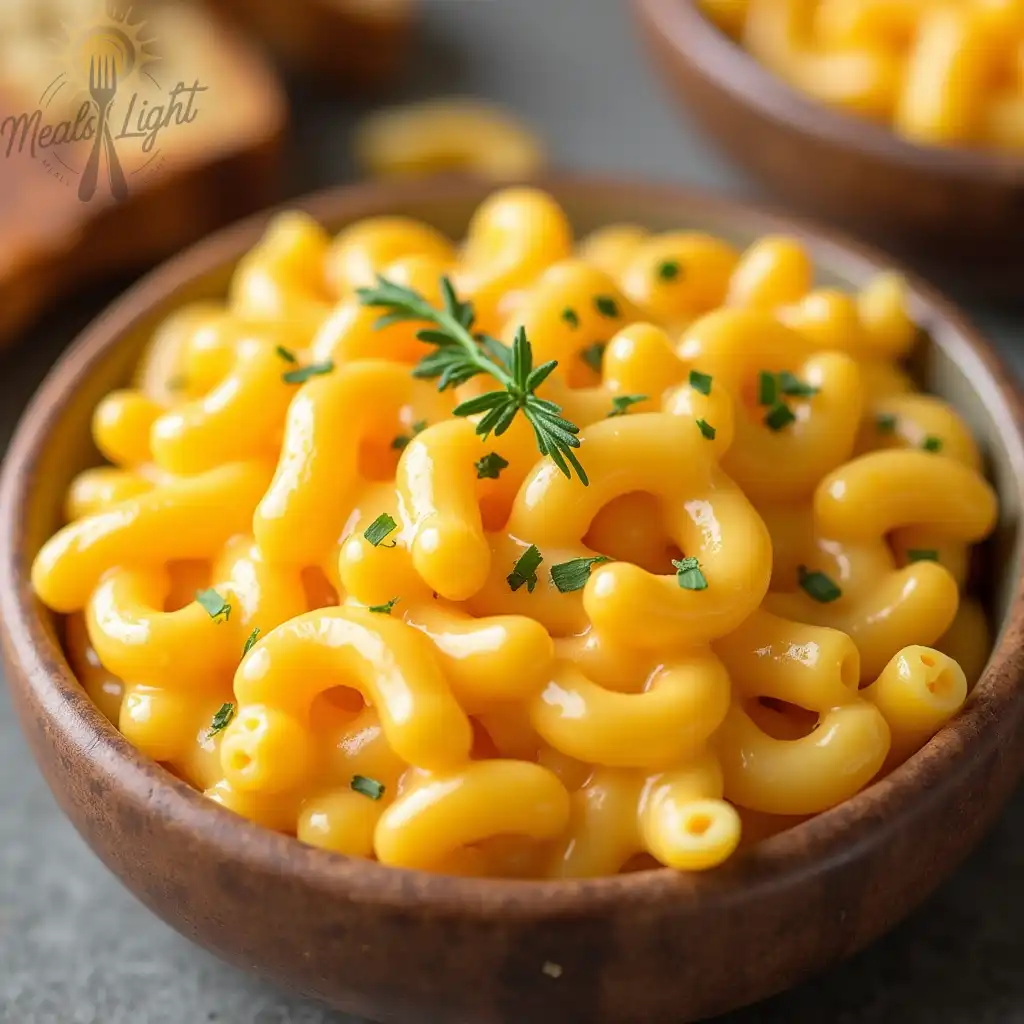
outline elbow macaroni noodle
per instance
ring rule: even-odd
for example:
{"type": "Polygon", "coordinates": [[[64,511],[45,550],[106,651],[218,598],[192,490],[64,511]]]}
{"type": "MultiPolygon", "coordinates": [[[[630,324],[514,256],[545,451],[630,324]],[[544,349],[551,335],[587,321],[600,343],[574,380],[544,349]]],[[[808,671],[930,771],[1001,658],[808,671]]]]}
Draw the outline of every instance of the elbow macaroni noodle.
{"type": "Polygon", "coordinates": [[[1017,0],[699,0],[704,12],[725,32],[742,43],[768,69],[813,98],[853,114],[888,123],[909,141],[931,145],[977,145],[1020,152],[1024,147],[1024,66],[1020,57],[1024,46],[1024,6],[1017,0]]]}
{"type": "Polygon", "coordinates": [[[93,437],[110,466],[86,470],[69,487],[66,524],[38,553],[31,576],[39,598],[66,617],[67,656],[87,693],[133,744],[229,810],[318,847],[395,866],[478,876],[581,878],[660,864],[684,871],[711,869],[744,845],[838,804],[913,754],[958,711],[985,664],[989,639],[982,607],[964,594],[970,548],[992,531],[998,508],[969,428],[944,401],[918,393],[898,365],[917,337],[901,277],[883,274],[854,296],[815,286],[812,262],[797,239],[766,237],[742,253],[708,235],[613,225],[575,245],[564,213],[544,193],[514,188],[494,195],[478,210],[461,251],[427,225],[385,216],[346,228],[334,239],[301,214],[284,215],[239,266],[227,302],[180,310],[156,333],[131,389],[111,393],[95,411],[93,437]],[[381,326],[357,293],[380,273],[440,304],[442,274],[477,308],[483,329],[511,343],[523,325],[538,359],[559,364],[536,391],[577,425],[587,486],[543,455],[525,415],[485,438],[456,404],[486,395],[479,376],[444,391],[412,372],[432,348],[408,319],[381,326]]]}

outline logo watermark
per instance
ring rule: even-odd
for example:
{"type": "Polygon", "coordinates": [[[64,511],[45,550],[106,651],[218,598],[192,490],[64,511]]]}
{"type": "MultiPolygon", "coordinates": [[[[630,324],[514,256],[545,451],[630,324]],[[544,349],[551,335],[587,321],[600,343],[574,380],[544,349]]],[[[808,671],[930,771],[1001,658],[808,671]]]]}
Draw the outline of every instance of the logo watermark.
{"type": "Polygon", "coordinates": [[[34,109],[12,114],[0,121],[0,158],[8,160],[18,155],[40,162],[45,172],[65,187],[77,186],[78,199],[89,203],[101,190],[101,171],[105,168],[106,190],[117,202],[126,199],[132,188],[158,174],[165,164],[164,134],[185,129],[198,118],[207,87],[197,78],[189,82],[180,79],[167,87],[161,80],[161,50],[146,22],[114,2],[96,8],[91,17],[80,26],[66,26],[54,57],[55,71],[34,109]]]}

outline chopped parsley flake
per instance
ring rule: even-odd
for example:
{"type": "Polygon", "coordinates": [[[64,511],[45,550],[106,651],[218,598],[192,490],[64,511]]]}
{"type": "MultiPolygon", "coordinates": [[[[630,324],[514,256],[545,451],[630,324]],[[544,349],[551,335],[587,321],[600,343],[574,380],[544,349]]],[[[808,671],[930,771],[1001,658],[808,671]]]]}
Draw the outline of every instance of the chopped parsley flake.
{"type": "Polygon", "coordinates": [[[607,343],[605,342],[597,342],[579,351],[579,354],[584,363],[597,373],[601,372],[603,356],[607,343]]]}
{"type": "Polygon", "coordinates": [[[820,603],[829,603],[841,597],[842,592],[838,585],[825,573],[818,571],[808,571],[805,566],[800,565],[798,569],[799,585],[811,598],[820,603]]]}
{"type": "Polygon", "coordinates": [[[229,620],[232,607],[215,589],[211,588],[203,590],[196,591],[195,598],[214,621],[220,621],[223,615],[223,621],[229,620]]]}
{"type": "Polygon", "coordinates": [[[659,279],[666,282],[670,282],[676,280],[680,275],[680,264],[675,260],[668,259],[663,261],[658,265],[657,272],[659,279]]]}
{"type": "Polygon", "coordinates": [[[759,376],[758,403],[763,406],[772,406],[776,404],[778,395],[778,382],[775,374],[765,371],[760,371],[759,376]]]}
{"type": "Polygon", "coordinates": [[[594,565],[610,561],[607,556],[594,556],[574,559],[567,562],[553,565],[551,569],[551,578],[557,589],[562,593],[568,593],[582,589],[590,578],[591,570],[594,565]]]}
{"type": "Polygon", "coordinates": [[[779,402],[772,407],[764,418],[764,424],[775,433],[781,430],[790,424],[796,421],[796,417],[791,410],[784,402],[779,402]]]}
{"type": "Polygon", "coordinates": [[[575,329],[579,327],[579,319],[578,315],[573,308],[567,307],[561,311],[561,319],[575,329]]]}
{"type": "Polygon", "coordinates": [[[706,440],[714,440],[716,435],[716,428],[707,423],[705,419],[700,419],[695,422],[706,440]]]}
{"type": "MultiPolygon", "coordinates": [[[[379,546],[384,539],[397,528],[397,522],[387,513],[381,513],[364,532],[364,538],[374,547],[379,546]]],[[[395,541],[385,547],[395,547],[395,541]]]]}
{"type": "Polygon", "coordinates": [[[506,578],[513,593],[526,584],[529,594],[533,592],[537,584],[537,577],[536,572],[543,560],[542,554],[535,545],[530,545],[516,561],[511,572],[506,578]]]}
{"type": "Polygon", "coordinates": [[[418,421],[411,426],[411,435],[398,435],[392,441],[391,448],[397,450],[404,450],[412,439],[426,429],[427,425],[427,421],[418,421]]]}
{"type": "Polygon", "coordinates": [[[645,401],[648,397],[647,395],[615,395],[612,400],[612,409],[607,415],[608,418],[625,415],[627,411],[632,405],[645,401]]]}
{"type": "Polygon", "coordinates": [[[236,709],[233,703],[228,702],[223,704],[213,716],[210,729],[208,733],[208,739],[222,731],[230,724],[235,714],[236,709]]]}
{"type": "Polygon", "coordinates": [[[356,774],[352,777],[351,784],[351,789],[375,801],[380,800],[385,791],[385,785],[378,781],[369,777],[356,774]]]}
{"type": "Polygon", "coordinates": [[[878,432],[884,434],[894,434],[897,424],[897,417],[893,414],[885,414],[878,414],[875,418],[875,425],[878,432]]]}
{"type": "Polygon", "coordinates": [[[689,373],[689,385],[695,390],[706,396],[711,394],[713,376],[701,373],[692,369],[689,373]]]}
{"type": "Polygon", "coordinates": [[[939,556],[938,551],[933,549],[908,549],[906,553],[909,564],[921,561],[926,561],[939,562],[939,556]]]}
{"type": "Polygon", "coordinates": [[[394,597],[385,603],[380,605],[369,606],[368,611],[375,613],[385,614],[389,615],[395,606],[400,601],[400,597],[394,597]]]}
{"type": "Polygon", "coordinates": [[[778,386],[782,394],[792,397],[810,397],[817,394],[821,390],[817,387],[802,381],[789,371],[781,371],[778,375],[778,386]]]}
{"type": "Polygon", "coordinates": [[[617,318],[620,314],[619,308],[615,299],[610,296],[601,295],[595,296],[594,303],[596,310],[603,316],[610,318],[617,318]]]}
{"type": "Polygon", "coordinates": [[[680,588],[695,591],[700,591],[708,588],[708,583],[700,567],[697,557],[685,557],[680,560],[673,560],[672,564],[677,570],[677,581],[680,588]]]}
{"type": "Polygon", "coordinates": [[[326,361],[287,371],[282,376],[283,382],[291,384],[303,384],[313,377],[331,373],[334,369],[334,364],[331,359],[326,361]]]}
{"type": "Polygon", "coordinates": [[[924,440],[921,447],[925,450],[933,453],[941,451],[943,446],[943,443],[941,439],[933,435],[928,435],[924,440]]]}
{"type": "Polygon", "coordinates": [[[282,345],[278,345],[275,350],[277,355],[286,362],[290,364],[296,364],[298,361],[296,356],[288,349],[282,345]]]}
{"type": "Polygon", "coordinates": [[[250,634],[243,647],[243,657],[248,654],[257,641],[261,631],[259,627],[255,627],[250,634]]]}
{"type": "Polygon", "coordinates": [[[508,467],[509,462],[495,452],[491,452],[486,455],[474,463],[477,473],[477,479],[498,479],[501,471],[508,467]]]}

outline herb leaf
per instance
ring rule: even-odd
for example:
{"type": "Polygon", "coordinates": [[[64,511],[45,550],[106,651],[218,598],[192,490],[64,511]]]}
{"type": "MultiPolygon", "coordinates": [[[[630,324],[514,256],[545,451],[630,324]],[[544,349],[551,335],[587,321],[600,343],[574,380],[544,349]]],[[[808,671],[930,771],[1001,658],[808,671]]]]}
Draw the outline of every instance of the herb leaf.
{"type": "Polygon", "coordinates": [[[373,800],[380,800],[384,793],[386,788],[384,784],[372,778],[356,774],[352,778],[350,785],[352,790],[373,800]]]}
{"type": "Polygon", "coordinates": [[[705,439],[710,440],[714,440],[716,435],[716,428],[707,423],[704,419],[698,419],[696,423],[705,439]]]}
{"type": "Polygon", "coordinates": [[[924,450],[935,453],[941,451],[943,446],[942,439],[933,435],[928,435],[924,440],[921,447],[924,450]]]}
{"type": "Polygon", "coordinates": [[[758,397],[758,404],[765,406],[771,406],[776,404],[778,395],[777,379],[775,374],[765,371],[760,371],[758,378],[759,382],[758,397]]]}
{"type": "Polygon", "coordinates": [[[895,432],[897,424],[897,417],[893,414],[878,414],[875,418],[875,425],[878,432],[882,434],[891,434],[895,432]]]}
{"type": "Polygon", "coordinates": [[[224,730],[231,722],[235,714],[236,709],[234,703],[225,702],[213,716],[207,738],[211,738],[215,735],[224,730]]]}
{"type": "Polygon", "coordinates": [[[662,281],[669,282],[674,280],[680,276],[680,264],[675,260],[668,259],[661,262],[657,268],[657,275],[662,281]]]}
{"type": "Polygon", "coordinates": [[[477,479],[498,479],[502,470],[508,467],[509,462],[495,452],[491,452],[484,456],[479,460],[474,463],[477,473],[477,479]]]}
{"type": "Polygon", "coordinates": [[[789,371],[781,371],[777,376],[779,390],[785,395],[792,397],[810,397],[817,394],[821,389],[802,381],[789,371]]]}
{"type": "Polygon", "coordinates": [[[260,627],[255,627],[250,634],[243,647],[243,657],[248,654],[257,641],[261,632],[260,627]]]}
{"type": "Polygon", "coordinates": [[[915,563],[921,561],[926,561],[939,562],[939,557],[938,551],[933,549],[908,549],[906,555],[909,563],[915,563]]]}
{"type": "Polygon", "coordinates": [[[594,304],[599,314],[605,317],[612,318],[617,318],[620,314],[618,305],[616,301],[613,297],[604,295],[599,295],[594,297],[594,304]]]}
{"type": "Polygon", "coordinates": [[[830,603],[842,596],[842,592],[838,585],[825,573],[818,571],[809,571],[802,564],[798,569],[799,586],[812,598],[820,603],[830,603]]]}
{"type": "Polygon", "coordinates": [[[766,426],[774,432],[778,432],[790,424],[796,421],[796,417],[791,410],[784,402],[778,402],[769,411],[765,416],[763,421],[766,426]]]}
{"type": "Polygon", "coordinates": [[[385,603],[380,605],[368,606],[368,611],[376,613],[387,614],[389,615],[394,607],[402,599],[399,597],[394,597],[385,603]]]}
{"type": "Polygon", "coordinates": [[[537,584],[537,577],[536,572],[543,560],[542,554],[535,545],[530,545],[516,561],[510,574],[506,578],[513,593],[526,584],[529,594],[533,592],[537,584]]]}
{"type": "Polygon", "coordinates": [[[711,375],[704,374],[694,370],[690,370],[688,379],[690,387],[702,394],[706,396],[711,394],[712,383],[713,379],[711,375]]]}
{"type": "Polygon", "coordinates": [[[561,593],[568,593],[582,589],[590,578],[591,570],[594,565],[612,561],[606,556],[583,557],[552,565],[550,573],[552,582],[561,593]]]}
{"type": "Polygon", "coordinates": [[[607,415],[608,418],[625,415],[630,406],[647,400],[648,395],[617,395],[612,398],[612,410],[607,415]]]}
{"type": "Polygon", "coordinates": [[[584,363],[597,373],[601,373],[604,352],[607,346],[607,342],[597,342],[579,351],[579,355],[584,363]]]}
{"type": "Polygon", "coordinates": [[[685,557],[680,560],[673,560],[672,564],[677,568],[677,581],[680,588],[695,591],[700,591],[708,588],[708,583],[700,567],[699,560],[695,557],[685,557]]]}
{"type": "Polygon", "coordinates": [[[282,345],[278,345],[275,350],[277,355],[286,362],[290,364],[296,364],[298,361],[296,356],[288,349],[282,345]]]}
{"type": "MultiPolygon", "coordinates": [[[[381,513],[364,532],[364,537],[372,546],[377,547],[392,532],[397,528],[397,522],[387,513],[381,513]]],[[[395,541],[385,547],[395,547],[395,541]]]]}
{"type": "Polygon", "coordinates": [[[282,376],[283,382],[291,384],[303,384],[313,377],[331,373],[334,369],[334,364],[331,359],[326,361],[287,371],[282,376]]]}
{"type": "Polygon", "coordinates": [[[397,450],[404,450],[412,439],[426,429],[428,423],[424,420],[414,422],[411,427],[411,435],[398,435],[391,441],[391,448],[397,450]]]}
{"type": "Polygon", "coordinates": [[[470,333],[475,314],[471,303],[459,301],[448,278],[441,278],[443,309],[432,305],[418,293],[379,275],[375,286],[357,289],[362,305],[389,310],[377,322],[377,327],[400,321],[420,321],[432,326],[418,332],[418,338],[437,347],[413,369],[413,375],[422,379],[437,379],[439,391],[459,385],[484,372],[503,386],[482,406],[478,398],[458,405],[453,413],[462,417],[484,412],[475,431],[486,439],[492,432],[499,436],[507,430],[517,414],[522,413],[532,427],[540,454],[549,456],[563,474],[570,478],[573,471],[585,486],[589,481],[573,450],[580,446],[578,427],[562,417],[559,405],[536,396],[535,391],[558,365],[554,360],[534,368],[532,350],[524,328],[519,327],[510,352],[496,340],[470,333]]]}
{"type": "Polygon", "coordinates": [[[579,319],[578,315],[572,307],[566,307],[560,314],[562,320],[568,324],[574,329],[579,328],[579,319]]]}
{"type": "Polygon", "coordinates": [[[228,621],[232,607],[214,588],[196,591],[195,596],[196,601],[201,605],[211,618],[218,622],[223,615],[223,621],[228,621]]]}

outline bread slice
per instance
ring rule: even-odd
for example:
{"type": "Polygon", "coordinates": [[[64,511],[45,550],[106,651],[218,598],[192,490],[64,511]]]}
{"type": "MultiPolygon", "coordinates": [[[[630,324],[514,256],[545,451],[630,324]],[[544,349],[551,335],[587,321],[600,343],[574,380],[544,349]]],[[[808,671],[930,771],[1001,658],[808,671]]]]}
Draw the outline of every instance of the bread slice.
{"type": "Polygon", "coordinates": [[[211,6],[228,13],[257,34],[288,63],[301,70],[308,71],[349,91],[371,93],[384,91],[400,79],[412,47],[416,0],[206,0],[211,6]]]}
{"type": "MultiPolygon", "coordinates": [[[[16,18],[19,0],[5,1],[0,26],[0,226],[0,345],[10,340],[44,304],[98,275],[151,262],[179,249],[217,227],[269,203],[278,195],[280,155],[286,120],[286,103],[276,76],[256,50],[225,22],[198,6],[178,5],[141,10],[137,0],[120,30],[134,37],[138,60],[135,73],[120,81],[110,115],[111,134],[127,186],[127,198],[118,203],[112,196],[108,154],[103,146],[95,195],[83,202],[78,193],[95,140],[83,139],[32,151],[32,133],[17,119],[41,109],[40,126],[72,123],[82,109],[95,116],[89,101],[89,72],[83,42],[98,24],[110,29],[102,10],[87,0],[23,0],[25,18],[16,18]],[[179,105],[148,151],[140,138],[129,137],[156,105],[171,106],[167,95],[180,81],[179,105]],[[191,111],[186,108],[190,88],[198,81],[191,111]]],[[[99,62],[112,53],[104,36],[96,51],[99,62]]]]}

